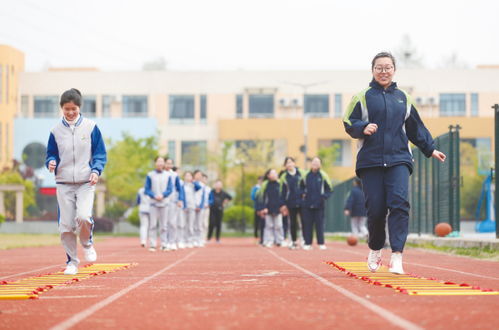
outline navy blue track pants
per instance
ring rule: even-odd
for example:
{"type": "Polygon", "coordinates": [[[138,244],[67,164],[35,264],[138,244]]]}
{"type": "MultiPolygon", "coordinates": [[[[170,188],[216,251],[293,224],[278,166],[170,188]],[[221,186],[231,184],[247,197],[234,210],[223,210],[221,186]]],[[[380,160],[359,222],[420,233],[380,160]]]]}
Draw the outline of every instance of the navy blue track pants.
{"type": "Polygon", "coordinates": [[[410,204],[408,200],[409,168],[405,165],[397,165],[389,168],[379,167],[360,169],[359,174],[361,179],[366,200],[366,204],[368,219],[369,242],[368,243],[370,249],[375,250],[379,250],[383,248],[386,237],[385,229],[386,217],[389,210],[388,221],[389,238],[392,252],[402,252],[408,235],[409,217],[410,204]]]}

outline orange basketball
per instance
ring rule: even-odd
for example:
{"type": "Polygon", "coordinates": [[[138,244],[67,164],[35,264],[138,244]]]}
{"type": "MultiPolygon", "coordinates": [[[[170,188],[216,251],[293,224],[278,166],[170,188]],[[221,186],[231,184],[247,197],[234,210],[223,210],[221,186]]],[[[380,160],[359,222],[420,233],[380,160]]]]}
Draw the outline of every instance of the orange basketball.
{"type": "Polygon", "coordinates": [[[357,237],[353,236],[349,236],[348,238],[347,236],[347,244],[351,246],[355,246],[358,242],[358,241],[357,237]]]}
{"type": "Polygon", "coordinates": [[[443,237],[451,233],[452,231],[452,227],[447,223],[438,223],[435,227],[435,234],[440,237],[443,237]]]}

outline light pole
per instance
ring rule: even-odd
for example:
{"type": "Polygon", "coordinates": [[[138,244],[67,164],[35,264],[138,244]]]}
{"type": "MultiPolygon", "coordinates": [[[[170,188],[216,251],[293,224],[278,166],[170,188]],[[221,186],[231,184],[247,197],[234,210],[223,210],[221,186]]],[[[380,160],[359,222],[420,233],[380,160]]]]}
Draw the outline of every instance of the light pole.
{"type": "Polygon", "coordinates": [[[304,157],[304,164],[303,168],[307,170],[308,164],[307,162],[308,158],[308,124],[309,114],[305,112],[306,104],[306,97],[308,88],[315,86],[322,85],[327,83],[330,81],[318,81],[320,82],[307,83],[285,82],[282,83],[295,86],[302,88],[303,106],[303,130],[304,144],[302,150],[304,157]]]}

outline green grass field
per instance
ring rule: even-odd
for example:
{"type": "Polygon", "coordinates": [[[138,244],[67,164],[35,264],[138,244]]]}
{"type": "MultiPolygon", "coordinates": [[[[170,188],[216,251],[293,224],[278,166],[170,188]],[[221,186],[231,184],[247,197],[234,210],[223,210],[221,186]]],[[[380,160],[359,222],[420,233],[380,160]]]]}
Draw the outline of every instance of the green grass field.
{"type": "Polygon", "coordinates": [[[11,249],[15,248],[28,247],[36,247],[45,246],[56,245],[60,244],[60,239],[58,234],[8,234],[0,233],[0,250],[11,249]]]}

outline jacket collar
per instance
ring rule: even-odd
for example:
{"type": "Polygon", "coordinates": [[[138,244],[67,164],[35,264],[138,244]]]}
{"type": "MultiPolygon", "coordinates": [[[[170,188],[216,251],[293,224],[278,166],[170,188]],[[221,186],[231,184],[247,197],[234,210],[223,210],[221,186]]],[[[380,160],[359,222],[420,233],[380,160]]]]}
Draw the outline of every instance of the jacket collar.
{"type": "MultiPolygon", "coordinates": [[[[378,83],[378,82],[373,79],[370,83],[369,85],[372,89],[373,88],[380,90],[385,90],[385,88],[378,83]]],[[[392,82],[386,89],[387,92],[393,92],[396,88],[397,90],[397,84],[396,82],[392,82]]]]}
{"type": "MultiPolygon", "coordinates": [[[[82,113],[80,113],[78,118],[75,123],[75,127],[79,126],[83,120],[83,116],[80,114],[82,113]]],[[[70,125],[67,121],[63,115],[62,120],[62,122],[64,126],[69,127],[70,127],[70,125]]]]}

